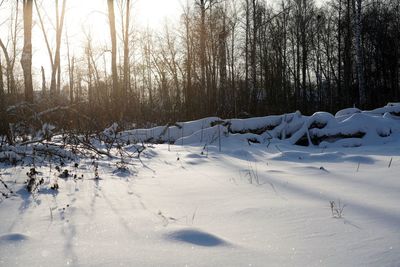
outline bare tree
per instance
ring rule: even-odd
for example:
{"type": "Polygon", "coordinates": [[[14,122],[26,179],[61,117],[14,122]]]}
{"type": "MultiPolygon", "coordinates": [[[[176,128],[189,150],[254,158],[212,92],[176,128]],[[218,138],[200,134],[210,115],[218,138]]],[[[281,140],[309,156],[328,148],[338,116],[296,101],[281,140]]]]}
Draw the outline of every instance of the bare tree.
{"type": "Polygon", "coordinates": [[[61,73],[60,58],[61,52],[60,54],[61,46],[61,39],[63,30],[65,14],[67,0],[63,0],[62,4],[61,17],[59,13],[59,0],[55,0],[56,22],[55,21],[56,27],[56,46],[53,60],[53,55],[48,38],[41,13],[38,7],[36,0],[35,1],[35,5],[38,15],[40,22],[41,27],[44,37],[49,55],[52,70],[51,74],[51,78],[50,93],[52,95],[58,94],[60,90],[61,80],[60,82],[61,73]]]}
{"type": "Polygon", "coordinates": [[[176,46],[176,41],[174,37],[175,36],[171,36],[171,33],[167,24],[165,26],[165,39],[167,47],[166,49],[167,51],[162,50],[161,52],[163,57],[167,64],[172,77],[173,83],[175,86],[175,101],[176,99],[174,110],[175,108],[175,111],[180,109],[181,107],[181,84],[179,80],[179,72],[183,73],[182,72],[182,70],[179,64],[177,57],[178,52],[176,46]],[[168,58],[167,54],[169,54],[169,59],[166,58],[168,58]]]}
{"type": "Polygon", "coordinates": [[[10,20],[11,36],[7,43],[11,41],[12,50],[10,54],[7,48],[7,44],[6,45],[0,37],[0,46],[3,51],[6,62],[6,64],[7,90],[9,94],[16,94],[16,86],[14,74],[14,68],[16,60],[17,54],[17,34],[18,30],[19,8],[19,1],[15,1],[15,10],[11,12],[10,20]]]}
{"type": "Polygon", "coordinates": [[[185,77],[184,96],[186,115],[187,118],[192,118],[193,114],[193,110],[194,96],[192,78],[193,74],[193,70],[192,65],[194,61],[194,54],[192,53],[193,47],[192,37],[192,33],[191,29],[192,25],[190,16],[191,14],[190,8],[188,2],[184,9],[182,17],[184,28],[183,38],[185,47],[185,77]]]}
{"type": "Polygon", "coordinates": [[[5,45],[1,39],[0,37],[0,46],[3,51],[6,63],[6,71],[7,81],[8,93],[15,93],[15,80],[14,75],[13,60],[10,56],[5,45]]]}

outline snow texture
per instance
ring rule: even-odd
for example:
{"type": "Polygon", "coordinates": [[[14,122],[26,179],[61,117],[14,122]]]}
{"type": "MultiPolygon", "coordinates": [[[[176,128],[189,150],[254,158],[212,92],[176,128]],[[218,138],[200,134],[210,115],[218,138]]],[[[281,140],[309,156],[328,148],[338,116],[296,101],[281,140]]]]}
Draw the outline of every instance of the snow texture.
{"type": "MultiPolygon", "coordinates": [[[[135,142],[150,141],[155,142],[143,151],[140,158],[99,157],[95,158],[72,155],[68,149],[55,149],[55,153],[63,153],[70,158],[62,162],[22,160],[14,167],[6,160],[0,164],[0,191],[7,195],[0,195],[0,266],[400,266],[400,173],[399,105],[391,104],[384,108],[370,111],[347,110],[334,115],[322,112],[307,116],[296,113],[258,118],[223,120],[216,117],[173,125],[159,127],[119,132],[116,124],[105,130],[102,139],[95,144],[99,150],[106,148],[105,142],[114,142],[117,138],[132,143],[124,147],[132,154],[138,147],[135,142]],[[32,195],[26,189],[27,173],[34,166],[38,172],[36,176],[45,180],[32,195]],[[339,217],[331,209],[332,202],[343,210],[339,217]],[[56,181],[59,186],[58,190],[50,189],[56,181]],[[69,175],[61,175],[67,169],[69,175]]],[[[28,146],[2,147],[2,156],[17,158],[34,148],[28,146]]]]}

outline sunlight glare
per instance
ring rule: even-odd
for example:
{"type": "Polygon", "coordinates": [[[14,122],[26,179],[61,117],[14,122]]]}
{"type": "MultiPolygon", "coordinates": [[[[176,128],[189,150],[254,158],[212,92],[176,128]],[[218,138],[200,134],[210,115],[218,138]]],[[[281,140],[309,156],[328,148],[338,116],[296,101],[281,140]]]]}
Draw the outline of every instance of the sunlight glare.
{"type": "MultiPolygon", "coordinates": [[[[78,51],[84,49],[86,39],[85,35],[89,35],[94,43],[107,43],[109,40],[109,27],[107,13],[107,1],[71,0],[67,2],[67,9],[65,19],[65,31],[67,32],[71,49],[71,53],[79,53],[78,51]]],[[[157,31],[162,30],[167,18],[169,22],[176,21],[181,11],[181,0],[131,0],[131,27],[138,28],[148,27],[153,30],[157,31]]],[[[38,25],[33,28],[34,43],[42,43],[34,52],[34,62],[40,62],[39,66],[44,66],[48,71],[50,68],[47,51],[44,47],[43,35],[38,25]]],[[[45,9],[47,14],[51,15],[55,7],[53,3],[44,1],[41,8],[45,9]]],[[[115,14],[117,22],[121,20],[120,6],[118,3],[125,3],[125,1],[115,1],[115,14]]],[[[50,36],[51,42],[54,42],[54,31],[47,17],[46,26],[50,36]]],[[[39,69],[36,69],[36,75],[39,75],[39,69]]],[[[55,20],[52,16],[50,20],[55,20]]]]}
{"type": "Polygon", "coordinates": [[[166,17],[171,20],[176,19],[179,14],[181,10],[180,3],[178,0],[137,0],[136,3],[137,8],[137,12],[134,12],[135,18],[139,24],[155,29],[160,28],[164,25],[166,17]]]}

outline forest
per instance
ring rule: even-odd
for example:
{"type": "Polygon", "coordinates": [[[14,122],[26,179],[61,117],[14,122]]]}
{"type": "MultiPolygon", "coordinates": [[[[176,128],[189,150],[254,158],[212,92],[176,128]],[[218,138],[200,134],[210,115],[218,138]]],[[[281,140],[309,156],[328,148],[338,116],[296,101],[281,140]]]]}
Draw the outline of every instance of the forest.
{"type": "Polygon", "coordinates": [[[105,43],[94,42],[90,30],[83,25],[84,37],[74,41],[84,48],[79,52],[70,48],[72,42],[64,22],[75,18],[68,8],[69,0],[57,0],[50,4],[43,0],[2,1],[0,2],[1,24],[6,30],[0,31],[0,134],[12,139],[12,126],[32,128],[46,121],[66,130],[91,131],[102,129],[114,122],[126,127],[173,123],[179,120],[190,120],[210,116],[235,118],[286,113],[298,110],[307,115],[319,110],[334,112],[346,107],[370,109],[382,106],[389,102],[400,101],[400,2],[396,0],[332,0],[315,2],[310,0],[279,0],[275,1],[253,0],[196,0],[183,2],[176,24],[167,22],[157,30],[135,26],[134,19],[135,2],[128,0],[107,1],[104,11],[108,28],[104,29],[105,43]],[[42,62],[32,61],[33,48],[40,39],[40,49],[47,52],[50,69],[45,69],[42,62]],[[33,36],[32,31],[35,27],[40,29],[40,36],[33,36]]]}
{"type": "Polygon", "coordinates": [[[221,266],[400,266],[400,0],[0,0],[0,266],[100,266],[194,266],[198,267],[221,266]]]}

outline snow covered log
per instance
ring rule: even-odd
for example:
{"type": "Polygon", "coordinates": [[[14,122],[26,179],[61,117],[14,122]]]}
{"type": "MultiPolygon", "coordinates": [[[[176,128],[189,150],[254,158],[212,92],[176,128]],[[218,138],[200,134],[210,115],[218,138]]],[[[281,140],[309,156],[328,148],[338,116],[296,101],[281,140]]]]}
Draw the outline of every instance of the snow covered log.
{"type": "Polygon", "coordinates": [[[207,144],[215,143],[218,135],[223,137],[241,135],[246,138],[251,134],[251,139],[262,143],[274,141],[287,143],[292,145],[325,147],[334,146],[348,146],[352,147],[364,145],[371,145],[389,142],[400,135],[400,104],[390,102],[387,106],[369,111],[362,111],[356,108],[350,108],[339,111],[335,115],[325,112],[318,112],[310,116],[304,116],[299,111],[288,114],[242,119],[227,119],[223,120],[217,117],[211,117],[193,121],[164,126],[160,126],[149,129],[137,129],[121,132],[121,138],[132,142],[173,143],[180,145],[196,144],[200,143],[207,144]]]}
{"type": "MultiPolygon", "coordinates": [[[[345,146],[353,147],[386,143],[400,137],[400,103],[389,103],[387,106],[369,111],[363,111],[356,108],[350,108],[339,111],[334,115],[326,112],[318,112],[310,116],[302,115],[299,111],[287,114],[243,119],[222,119],[218,117],[209,117],[193,121],[170,123],[164,126],[158,126],[147,129],[136,129],[120,131],[117,123],[113,124],[98,135],[93,141],[103,143],[108,150],[114,146],[142,143],[168,143],[180,145],[199,144],[207,145],[214,144],[222,138],[238,138],[244,141],[261,143],[280,142],[292,145],[325,147],[336,146],[345,146]]],[[[0,160],[18,160],[15,154],[8,152],[3,147],[0,151],[0,160]]],[[[50,128],[42,127],[40,137],[52,134],[53,126],[50,128]]],[[[78,143],[82,143],[80,139],[78,143]]]]}

